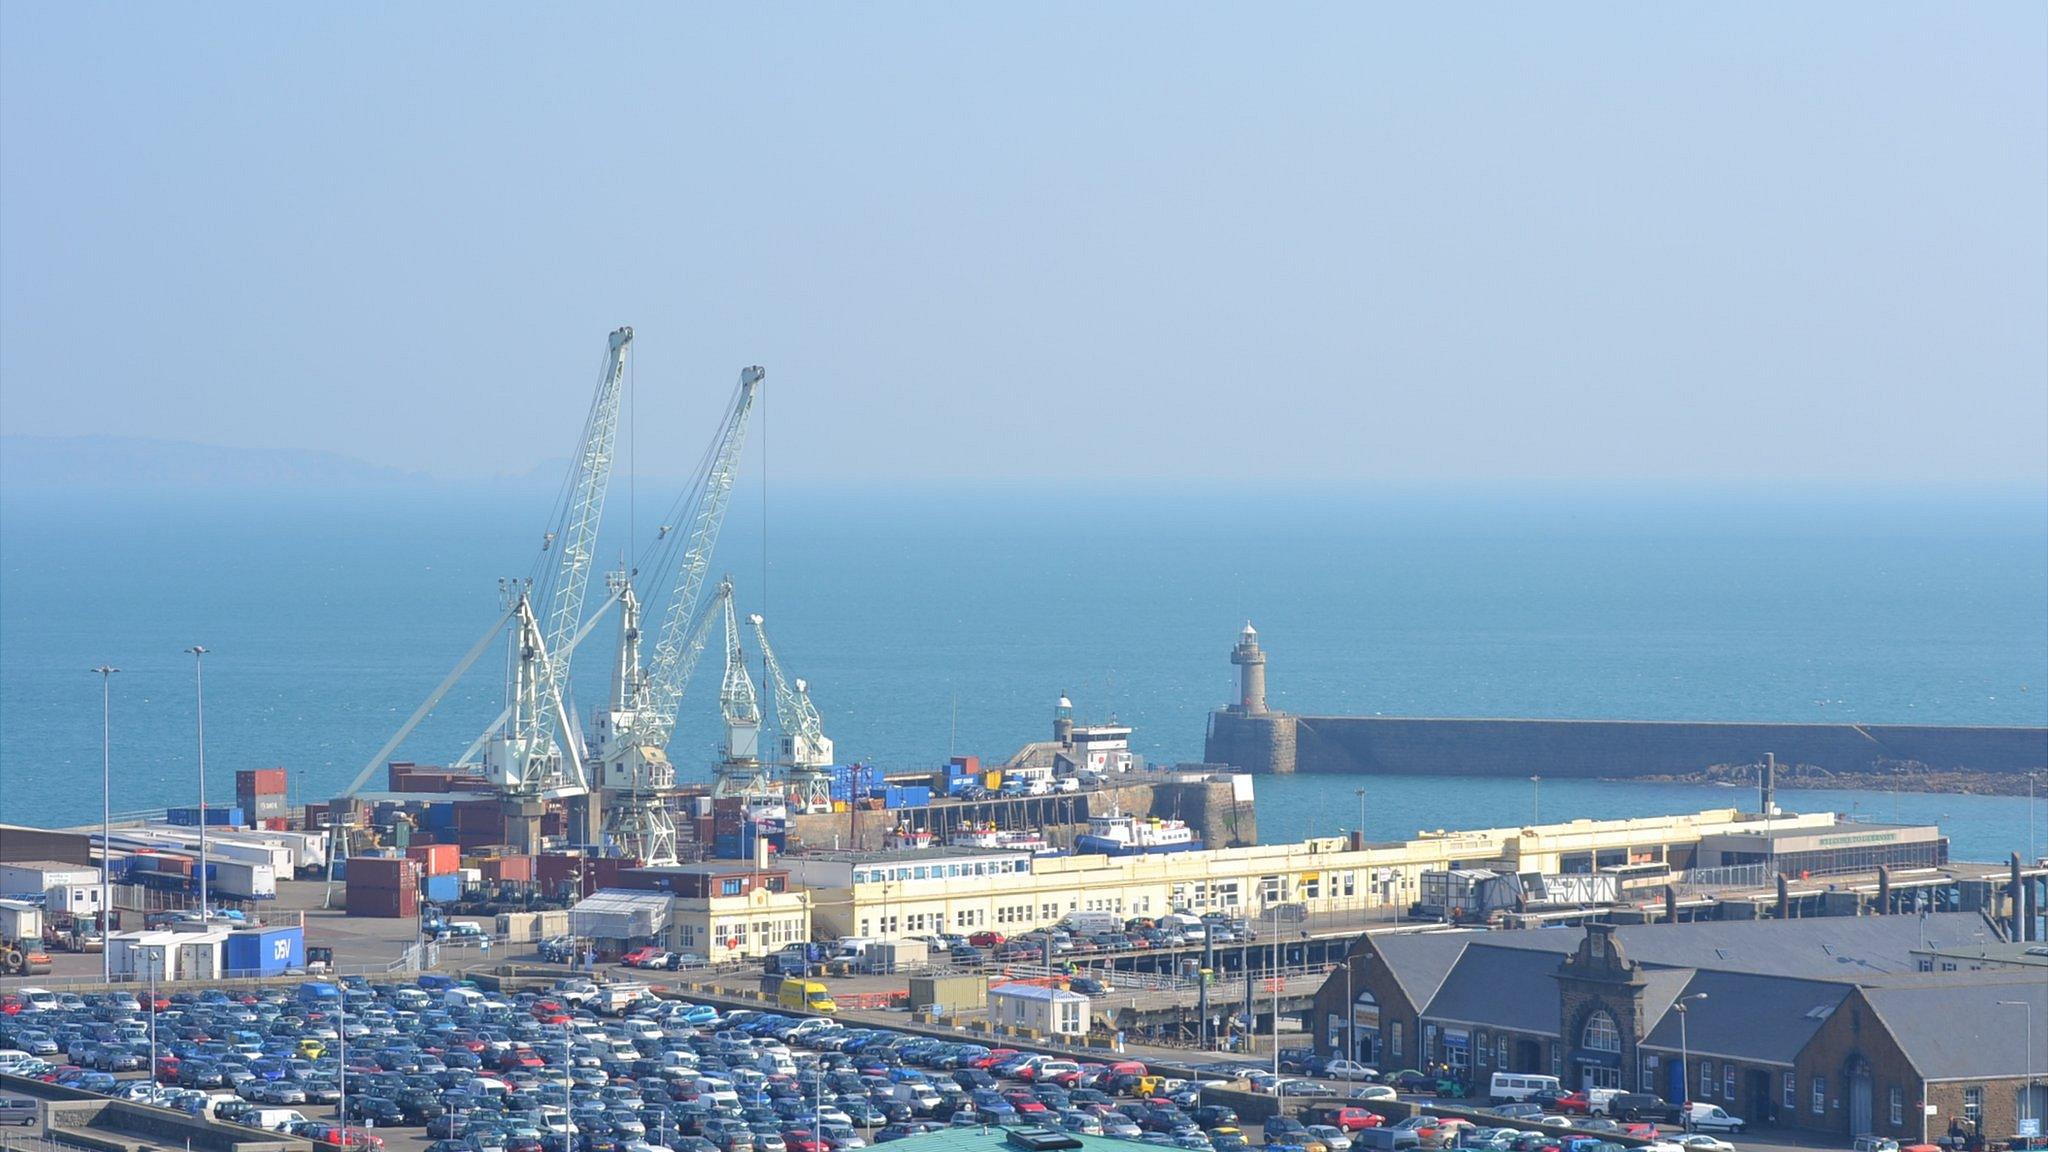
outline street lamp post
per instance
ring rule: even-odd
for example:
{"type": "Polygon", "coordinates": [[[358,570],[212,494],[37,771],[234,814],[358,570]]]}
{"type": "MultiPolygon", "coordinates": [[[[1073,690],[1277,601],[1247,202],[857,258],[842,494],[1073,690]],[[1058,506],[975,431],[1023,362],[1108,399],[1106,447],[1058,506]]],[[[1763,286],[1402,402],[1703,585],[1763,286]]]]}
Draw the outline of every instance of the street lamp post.
{"type": "MultiPolygon", "coordinates": [[[[2026,1080],[2023,1095],[2023,1105],[2019,1117],[2019,1128],[2027,1128],[2026,1121],[2036,1119],[2033,1115],[2034,1070],[2031,1036],[2031,1019],[2032,1001],[2009,1000],[1997,1002],[2001,1006],[2020,1006],[2025,1010],[2025,1030],[2024,1034],[2026,1070],[2026,1080]]],[[[2037,1129],[2034,1135],[2040,1135],[2037,1129]]]]}
{"type": "Polygon", "coordinates": [[[205,758],[203,683],[203,656],[209,651],[204,646],[195,645],[185,650],[195,656],[195,684],[197,704],[197,738],[198,760],[200,870],[198,879],[200,916],[202,924],[209,923],[210,910],[208,896],[207,872],[209,868],[205,758]]]}
{"type": "Polygon", "coordinates": [[[121,670],[110,665],[103,665],[90,670],[103,677],[103,814],[100,864],[102,873],[100,923],[103,963],[103,982],[112,983],[111,958],[112,948],[109,929],[111,913],[110,846],[111,812],[110,765],[110,677],[121,670]]]}
{"type": "Polygon", "coordinates": [[[1689,1065],[1689,1052],[1687,1030],[1688,1003],[1707,1000],[1709,994],[1702,992],[1681,997],[1674,1006],[1679,1016],[1681,1035],[1680,1086],[1682,1121],[1685,1131],[1690,1132],[1691,1123],[1690,1100],[1691,1075],[1689,1065]]]}

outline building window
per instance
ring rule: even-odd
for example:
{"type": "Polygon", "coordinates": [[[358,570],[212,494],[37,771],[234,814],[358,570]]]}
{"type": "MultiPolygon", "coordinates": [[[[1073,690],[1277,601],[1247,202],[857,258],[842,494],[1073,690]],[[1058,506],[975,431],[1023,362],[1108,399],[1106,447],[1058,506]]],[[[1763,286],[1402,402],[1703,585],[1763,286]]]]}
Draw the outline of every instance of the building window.
{"type": "Polygon", "coordinates": [[[1723,1069],[1723,1099],[1732,1103],[1736,1100],[1736,1070],[1733,1065],[1724,1062],[1723,1069]]]}
{"type": "Polygon", "coordinates": [[[1612,1016],[1603,1010],[1598,1010],[1589,1018],[1583,1031],[1582,1046],[1588,1050],[1602,1052],[1620,1052],[1621,1040],[1619,1031],[1612,1016]]]}
{"type": "Polygon", "coordinates": [[[1782,1106],[1788,1110],[1796,1109],[1796,1074],[1788,1072],[1783,1075],[1782,1096],[1782,1106]]]}
{"type": "Polygon", "coordinates": [[[1888,1091],[1888,1100],[1889,1122],[1895,1127],[1902,1126],[1904,1122],[1904,1098],[1902,1089],[1894,1085],[1888,1091]]]}
{"type": "Polygon", "coordinates": [[[1701,1060],[1699,1071],[1699,1092],[1701,1100],[1711,1100],[1713,1096],[1714,1081],[1712,1061],[1708,1060],[1701,1060]]]}
{"type": "Polygon", "coordinates": [[[1489,1063],[1491,1047],[1484,1033],[1476,1033],[1474,1037],[1475,1055],[1475,1062],[1482,1066],[1489,1063]]]}
{"type": "Polygon", "coordinates": [[[1965,1089],[1964,1096],[1963,1115],[1973,1126],[1981,1123],[1983,1090],[1981,1087],[1971,1087],[1965,1089]]]}
{"type": "Polygon", "coordinates": [[[1562,1077],[1562,1057],[1563,1045],[1559,1043],[1551,1043],[1551,1055],[1552,1075],[1562,1077]]]}
{"type": "Polygon", "coordinates": [[[1826,1078],[1821,1076],[1816,1076],[1812,1078],[1810,1106],[1814,1114],[1824,1114],[1826,1110],[1826,1078]]]}
{"type": "Polygon", "coordinates": [[[1503,1034],[1496,1037],[1496,1061],[1497,1067],[1504,1070],[1508,1068],[1509,1062],[1509,1041],[1507,1035],[1503,1034]]]}
{"type": "Polygon", "coordinates": [[[1392,1056],[1398,1058],[1403,1054],[1403,1024],[1396,1021],[1389,1024],[1389,1051],[1392,1056]]]}

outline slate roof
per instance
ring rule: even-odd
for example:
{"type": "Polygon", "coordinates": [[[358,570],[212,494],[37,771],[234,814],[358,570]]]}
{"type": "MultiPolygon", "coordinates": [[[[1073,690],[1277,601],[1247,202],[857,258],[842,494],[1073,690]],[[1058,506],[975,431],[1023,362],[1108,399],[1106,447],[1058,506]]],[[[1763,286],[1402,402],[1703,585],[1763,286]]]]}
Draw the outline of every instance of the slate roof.
{"type": "Polygon", "coordinates": [[[1555,954],[1540,951],[1474,946],[1466,949],[1423,1010],[1430,1020],[1462,1022],[1556,1036],[1560,1029],[1560,997],[1555,976],[1560,960],[1555,954]]]}
{"type": "MultiPolygon", "coordinates": [[[[1820,917],[1794,920],[1710,921],[1616,927],[1615,934],[1630,959],[1647,966],[1764,973],[1803,978],[1851,982],[1891,974],[1910,974],[1919,970],[1914,950],[1975,941],[1988,927],[1979,913],[1947,913],[1924,916],[1820,917]]],[[[1581,930],[1539,929],[1487,933],[1474,942],[1477,946],[1542,950],[1560,954],[1575,951],[1584,934],[1581,930]]]]}
{"type": "Polygon", "coordinates": [[[1372,937],[1371,946],[1376,955],[1375,963],[1384,964],[1411,1003],[1419,1008],[1426,1008],[1468,944],[1473,941],[1492,934],[1473,931],[1454,931],[1372,937]]]}
{"type": "Polygon", "coordinates": [[[1970,1080],[2018,1077],[2028,1068],[2048,1070],[2048,985],[2036,972],[2018,972],[2012,984],[1941,982],[1865,989],[1861,994],[1920,1074],[1928,1080],[1970,1080]],[[2025,1045],[2030,1031],[2033,1049],[2030,1060],[2025,1045]],[[2033,1007],[2011,1006],[2000,1001],[2017,1001],[2033,1007]],[[2032,1027],[2026,1025],[2031,1011],[2032,1027]]]}
{"type": "MultiPolygon", "coordinates": [[[[1851,984],[1748,973],[1711,971],[1689,973],[1682,994],[1706,993],[1709,999],[1690,1004],[1684,1036],[1692,1054],[1789,1065],[1854,988],[1851,984]]],[[[1644,1046],[1676,1052],[1680,1046],[1679,1016],[1666,1001],[1644,1041],[1644,1046]]]]}

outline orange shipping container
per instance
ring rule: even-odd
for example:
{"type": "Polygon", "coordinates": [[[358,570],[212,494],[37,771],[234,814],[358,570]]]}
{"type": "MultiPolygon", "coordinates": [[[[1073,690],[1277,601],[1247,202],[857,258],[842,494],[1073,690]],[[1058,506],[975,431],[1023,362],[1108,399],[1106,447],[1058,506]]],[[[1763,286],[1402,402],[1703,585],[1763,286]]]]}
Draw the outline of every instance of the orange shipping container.
{"type": "Polygon", "coordinates": [[[461,867],[459,846],[455,844],[427,844],[410,846],[407,850],[407,857],[421,863],[427,875],[445,875],[455,873],[461,867]]]}

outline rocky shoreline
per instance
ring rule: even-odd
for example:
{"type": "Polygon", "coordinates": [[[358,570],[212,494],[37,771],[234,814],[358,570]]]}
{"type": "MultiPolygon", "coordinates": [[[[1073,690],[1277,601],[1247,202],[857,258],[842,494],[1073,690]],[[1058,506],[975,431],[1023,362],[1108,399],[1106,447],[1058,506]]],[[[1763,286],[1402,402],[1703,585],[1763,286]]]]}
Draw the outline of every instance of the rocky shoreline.
{"type": "MultiPolygon", "coordinates": [[[[2035,774],[1936,769],[1913,762],[1885,762],[1866,772],[1832,772],[1812,766],[1779,764],[1775,782],[1780,789],[1820,788],[1863,791],[2012,796],[2028,796],[2030,781],[2037,793],[2048,795],[2048,773],[2035,774]]],[[[1705,784],[1731,784],[1754,788],[1759,784],[1760,765],[1717,765],[1700,772],[1630,777],[1642,781],[1705,784]]]]}

